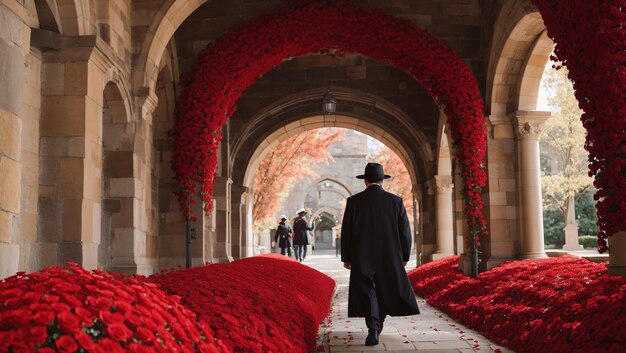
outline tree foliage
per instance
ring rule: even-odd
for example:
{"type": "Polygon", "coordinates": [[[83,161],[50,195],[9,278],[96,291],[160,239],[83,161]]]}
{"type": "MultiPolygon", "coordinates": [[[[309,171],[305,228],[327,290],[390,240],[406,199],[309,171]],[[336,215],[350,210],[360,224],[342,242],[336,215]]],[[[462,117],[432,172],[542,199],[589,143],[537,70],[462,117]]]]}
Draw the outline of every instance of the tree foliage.
{"type": "Polygon", "coordinates": [[[371,159],[383,165],[386,174],[390,175],[392,177],[384,181],[384,186],[385,190],[402,197],[410,221],[413,222],[413,201],[411,181],[406,167],[398,155],[386,146],[383,146],[371,159]]]}
{"type": "Polygon", "coordinates": [[[265,228],[276,221],[272,217],[279,210],[282,203],[293,183],[304,178],[317,176],[313,169],[319,163],[327,163],[333,159],[328,150],[329,145],[344,135],[345,129],[327,128],[305,131],[280,143],[277,147],[270,151],[260,163],[254,181],[254,191],[253,220],[257,228],[265,228]]]}
{"type": "Polygon", "coordinates": [[[550,168],[544,168],[545,173],[542,177],[542,182],[544,198],[544,205],[549,208],[557,208],[563,215],[567,215],[568,206],[573,204],[569,199],[575,197],[592,185],[592,179],[588,175],[587,161],[588,155],[584,148],[586,130],[584,128],[580,119],[582,112],[574,95],[573,87],[567,76],[567,68],[563,66],[558,71],[548,65],[544,74],[543,86],[547,93],[547,102],[552,112],[551,117],[546,121],[540,137],[548,148],[547,155],[550,168]]]}

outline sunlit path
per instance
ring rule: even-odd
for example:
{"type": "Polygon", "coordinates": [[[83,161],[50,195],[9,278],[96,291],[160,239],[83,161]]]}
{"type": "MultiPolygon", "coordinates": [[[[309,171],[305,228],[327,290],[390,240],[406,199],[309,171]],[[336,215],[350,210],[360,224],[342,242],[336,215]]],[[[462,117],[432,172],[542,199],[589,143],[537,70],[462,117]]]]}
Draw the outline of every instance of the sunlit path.
{"type": "MultiPolygon", "coordinates": [[[[339,258],[335,257],[335,250],[318,250],[306,259],[304,263],[334,278],[337,283],[337,289],[333,299],[332,312],[320,327],[319,346],[325,347],[319,352],[373,352],[377,351],[439,353],[480,352],[514,352],[495,344],[476,332],[456,323],[446,315],[434,309],[419,297],[418,302],[422,314],[408,317],[388,317],[385,321],[384,329],[380,336],[380,345],[369,347],[363,344],[368,332],[363,318],[347,318],[347,303],[349,271],[342,268],[339,258]]],[[[407,266],[408,269],[416,267],[414,257],[407,266]]]]}

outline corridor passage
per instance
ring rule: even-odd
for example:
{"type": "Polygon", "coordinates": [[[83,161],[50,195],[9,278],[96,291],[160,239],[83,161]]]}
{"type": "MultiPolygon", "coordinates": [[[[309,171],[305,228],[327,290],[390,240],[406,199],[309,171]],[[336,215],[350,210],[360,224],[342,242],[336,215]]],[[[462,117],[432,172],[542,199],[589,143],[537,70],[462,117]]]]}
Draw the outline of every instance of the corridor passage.
{"type": "MultiPolygon", "coordinates": [[[[376,346],[365,346],[364,342],[367,335],[367,329],[363,318],[347,318],[347,306],[349,271],[343,268],[339,258],[335,256],[335,250],[315,250],[303,263],[316,269],[332,277],[337,283],[337,288],[333,299],[332,310],[329,316],[320,326],[318,342],[318,352],[332,353],[337,352],[386,352],[407,353],[411,352],[434,353],[451,353],[488,352],[509,353],[514,351],[495,344],[476,332],[457,323],[452,319],[429,305],[422,299],[418,297],[418,304],[422,314],[408,317],[388,317],[385,321],[384,329],[380,336],[380,343],[376,346]]],[[[415,268],[415,260],[413,256],[406,269],[415,268]]]]}

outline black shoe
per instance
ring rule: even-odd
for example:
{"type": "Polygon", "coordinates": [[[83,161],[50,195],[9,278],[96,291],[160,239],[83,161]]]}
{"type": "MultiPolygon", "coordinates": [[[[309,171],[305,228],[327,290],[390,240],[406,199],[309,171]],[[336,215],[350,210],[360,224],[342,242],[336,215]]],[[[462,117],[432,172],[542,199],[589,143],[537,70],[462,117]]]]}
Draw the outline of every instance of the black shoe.
{"type": "Polygon", "coordinates": [[[365,345],[367,346],[371,346],[378,345],[379,343],[379,332],[376,330],[370,330],[367,337],[366,336],[365,345]]]}

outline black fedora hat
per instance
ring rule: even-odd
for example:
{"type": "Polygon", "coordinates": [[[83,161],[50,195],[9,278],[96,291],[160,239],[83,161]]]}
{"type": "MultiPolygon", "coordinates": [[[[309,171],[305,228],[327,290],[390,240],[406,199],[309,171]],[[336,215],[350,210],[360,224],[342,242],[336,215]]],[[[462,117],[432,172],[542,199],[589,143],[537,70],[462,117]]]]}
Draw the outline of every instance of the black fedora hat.
{"type": "Polygon", "coordinates": [[[378,163],[367,163],[364,174],[362,175],[358,175],[355,177],[359,179],[376,180],[381,180],[390,178],[389,175],[384,174],[383,166],[378,163]]]}

